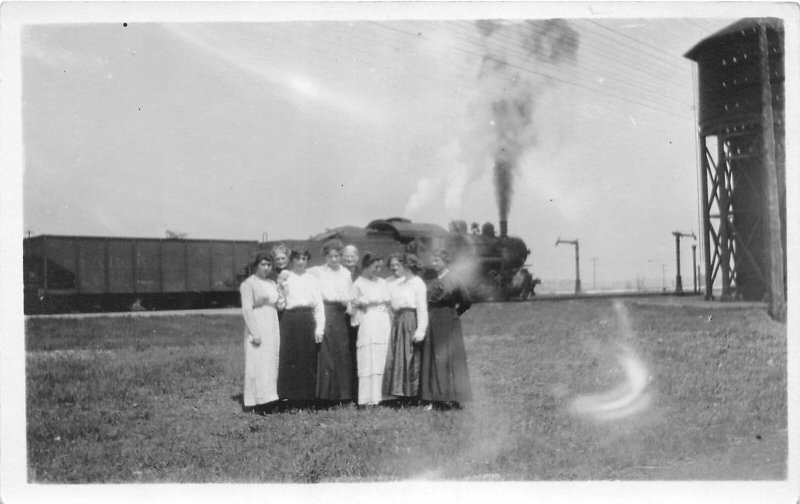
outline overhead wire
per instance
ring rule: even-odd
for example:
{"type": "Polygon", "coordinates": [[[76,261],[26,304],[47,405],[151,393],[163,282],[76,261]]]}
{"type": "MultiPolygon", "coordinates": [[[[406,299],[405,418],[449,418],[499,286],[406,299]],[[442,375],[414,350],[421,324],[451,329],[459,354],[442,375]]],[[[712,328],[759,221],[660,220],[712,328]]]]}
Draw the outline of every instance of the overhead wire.
{"type": "MultiPolygon", "coordinates": [[[[524,67],[517,64],[509,64],[510,67],[531,74],[537,75],[547,79],[587,90],[591,92],[604,95],[662,113],[670,115],[679,118],[684,118],[680,114],[676,114],[674,111],[658,107],[650,103],[630,99],[611,94],[586,85],[581,83],[524,67]]],[[[376,24],[390,30],[410,36],[417,36],[417,35],[393,26],[389,26],[382,23],[372,21],[376,24]]],[[[466,48],[451,46],[454,49],[460,52],[483,58],[483,54],[477,52],[466,48]]]]}
{"type": "MultiPolygon", "coordinates": [[[[591,77],[590,70],[577,70],[570,65],[566,65],[553,73],[535,70],[515,64],[518,70],[541,76],[546,79],[577,87],[618,100],[645,107],[660,113],[666,113],[679,118],[685,117],[656,104],[669,100],[683,107],[684,103],[679,99],[662,92],[641,80],[633,79],[623,80],[610,71],[606,81],[615,80],[623,84],[627,89],[598,88],[591,77]],[[635,91],[644,101],[631,99],[631,90],[635,91]]],[[[394,52],[407,50],[402,44],[392,43],[380,37],[370,37],[358,30],[347,30],[342,38],[342,26],[351,26],[338,23],[325,23],[320,25],[328,35],[324,39],[320,37],[314,40],[283,35],[285,40],[314,51],[318,56],[320,50],[336,59],[341,58],[341,51],[334,49],[337,42],[341,46],[341,40],[350,40],[357,39],[357,43],[350,43],[346,55],[355,53],[364,58],[353,58],[358,64],[373,67],[383,64],[389,71],[393,68],[388,57],[380,52],[390,51],[394,52]],[[379,52],[373,51],[377,47],[384,47],[379,52]]],[[[446,27],[455,38],[461,41],[463,45],[446,44],[450,49],[475,58],[481,58],[484,54],[483,50],[478,48],[479,39],[468,40],[464,31],[464,21],[458,30],[449,30],[450,26],[458,26],[458,23],[437,23],[438,28],[446,27]]],[[[371,24],[392,30],[407,37],[426,38],[423,29],[414,32],[377,22],[371,24]]],[[[447,78],[446,72],[438,75],[426,77],[451,88],[458,87],[463,88],[463,81],[447,78]]],[[[525,50],[519,47],[519,41],[515,44],[509,39],[506,43],[509,53],[518,55],[525,50]]],[[[583,36],[581,45],[584,51],[591,46],[583,36]]],[[[622,69],[622,62],[609,58],[616,67],[622,69]]],[[[427,43],[441,43],[438,41],[428,39],[427,43]]]]}
{"type": "MultiPolygon", "coordinates": [[[[384,57],[384,54],[374,54],[373,49],[378,46],[384,47],[392,51],[400,51],[407,50],[407,48],[398,46],[382,39],[377,40],[359,32],[344,34],[331,29],[327,40],[332,43],[341,42],[343,35],[351,41],[355,40],[362,43],[358,44],[356,50],[363,54],[374,59],[371,61],[360,61],[358,62],[368,66],[375,66],[374,61],[377,59],[382,65],[391,70],[396,70],[397,66],[393,62],[393,60],[384,57]]],[[[441,73],[434,76],[430,74],[425,77],[429,80],[437,82],[452,89],[457,87],[464,88],[464,81],[453,77],[448,77],[446,73],[441,73]]]]}
{"type": "MultiPolygon", "coordinates": [[[[623,37],[652,50],[651,53],[653,52],[680,59],[679,56],[667,52],[660,48],[626,34],[613,29],[594,20],[586,20],[586,22],[599,27],[616,35],[623,37]]],[[[657,61],[661,61],[671,66],[673,63],[655,55],[652,55],[652,58],[657,61]]]]}
{"type": "MultiPolygon", "coordinates": [[[[346,61],[366,69],[373,69],[383,67],[390,71],[396,68],[392,63],[392,59],[385,56],[384,52],[401,49],[383,40],[376,40],[358,32],[343,33],[344,24],[323,23],[316,27],[314,38],[299,38],[284,31],[271,33],[272,38],[288,43],[292,49],[303,48],[303,54],[313,55],[314,58],[324,57],[334,61],[346,61]],[[340,50],[343,40],[350,40],[346,51],[340,50]],[[353,39],[365,43],[352,43],[353,39]],[[380,47],[385,49],[375,50],[380,47]],[[344,53],[346,57],[342,57],[344,53]]],[[[437,76],[429,76],[425,77],[452,89],[461,83],[454,80],[443,80],[441,75],[437,76]]],[[[290,55],[295,58],[304,57],[293,51],[290,55]]]]}
{"type": "MultiPolygon", "coordinates": [[[[554,24],[549,28],[561,34],[567,34],[570,27],[580,34],[580,44],[582,52],[589,52],[596,55],[602,60],[611,61],[618,63],[625,67],[628,72],[640,72],[652,76],[652,72],[640,66],[631,66],[631,60],[620,57],[618,53],[618,48],[613,46],[609,38],[600,35],[595,35],[594,31],[586,29],[586,26],[576,23],[570,23],[569,26],[566,25],[554,24]],[[587,41],[587,33],[594,36],[587,41]],[[603,47],[607,49],[603,51],[603,47]]],[[[624,43],[616,42],[623,49],[630,53],[633,57],[641,59],[641,53],[636,51],[636,49],[624,43]]],[[[518,42],[506,34],[499,32],[497,37],[504,38],[514,45],[518,46],[518,42]]],[[[665,76],[670,79],[673,75],[669,73],[665,76]]]]}
{"type": "MultiPolygon", "coordinates": [[[[639,66],[631,66],[631,59],[625,59],[620,51],[628,54],[637,61],[642,59],[642,52],[637,48],[632,46],[628,43],[605,36],[594,30],[590,29],[588,25],[580,20],[569,21],[569,27],[580,33],[581,37],[581,46],[584,50],[588,47],[593,49],[593,45],[598,44],[598,49],[593,51],[602,59],[613,61],[621,64],[626,67],[628,71],[645,72],[650,76],[654,73],[639,66]]],[[[562,34],[566,33],[567,25],[554,24],[551,28],[562,34]]],[[[673,71],[677,69],[671,63],[667,68],[671,71],[663,76],[670,79],[673,71]]]]}
{"type": "MultiPolygon", "coordinates": [[[[622,84],[627,88],[633,88],[648,94],[654,99],[664,100],[663,99],[673,100],[680,105],[685,105],[688,109],[688,104],[681,100],[664,94],[664,84],[662,80],[651,79],[651,81],[647,81],[629,76],[625,79],[617,77],[614,72],[607,72],[608,68],[601,68],[594,64],[587,64],[585,63],[579,66],[567,64],[559,67],[560,72],[567,73],[593,82],[597,80],[597,75],[590,72],[594,69],[601,75],[609,75],[608,80],[618,82],[622,84]]],[[[586,39],[582,35],[581,40],[581,53],[591,52],[599,57],[588,60],[615,60],[613,58],[608,57],[607,53],[601,53],[597,51],[591,51],[591,45],[586,43],[586,39]]],[[[630,74],[630,68],[637,69],[640,67],[631,67],[629,64],[624,67],[620,63],[620,69],[630,74]]],[[[504,37],[509,40],[509,48],[513,41],[509,36],[504,37]]],[[[563,28],[555,28],[562,33],[566,33],[563,28]]],[[[520,53],[523,49],[519,49],[515,52],[520,53]]]]}

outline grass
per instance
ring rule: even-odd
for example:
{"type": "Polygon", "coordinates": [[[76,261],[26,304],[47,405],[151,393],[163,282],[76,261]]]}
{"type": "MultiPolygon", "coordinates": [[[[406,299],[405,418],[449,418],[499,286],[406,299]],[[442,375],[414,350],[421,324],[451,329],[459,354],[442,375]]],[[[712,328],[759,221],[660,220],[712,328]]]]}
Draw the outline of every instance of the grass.
{"type": "Polygon", "coordinates": [[[242,412],[240,399],[243,370],[242,322],[239,316],[208,315],[67,319],[28,319],[26,328],[29,479],[34,482],[291,482],[432,480],[784,479],[786,468],[786,326],[773,323],[761,308],[719,309],[717,304],[694,303],[674,305],[627,302],[633,336],[623,336],[611,300],[589,300],[477,305],[462,318],[475,400],[460,411],[426,411],[420,408],[357,410],[354,406],[320,411],[301,411],[259,416],[242,412]],[[648,367],[653,401],[647,410],[625,419],[600,423],[570,414],[568,406],[576,395],[608,390],[624,380],[614,354],[620,340],[635,350],[648,367]]]}

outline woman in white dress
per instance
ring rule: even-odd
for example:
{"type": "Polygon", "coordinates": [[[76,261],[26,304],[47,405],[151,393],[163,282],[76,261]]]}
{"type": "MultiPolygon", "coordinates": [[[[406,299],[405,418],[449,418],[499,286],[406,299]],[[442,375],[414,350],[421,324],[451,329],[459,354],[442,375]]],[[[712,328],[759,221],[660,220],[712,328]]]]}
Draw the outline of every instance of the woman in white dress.
{"type": "Polygon", "coordinates": [[[359,326],[356,345],[358,376],[358,405],[377,405],[383,398],[382,389],[383,375],[386,362],[387,347],[391,329],[391,324],[389,308],[390,296],[386,281],[378,276],[381,266],[382,257],[366,252],[362,259],[362,274],[354,283],[349,310],[357,312],[353,315],[359,326]]]}
{"type": "Polygon", "coordinates": [[[265,413],[271,410],[274,402],[278,400],[277,385],[280,336],[277,312],[277,308],[281,301],[276,283],[269,279],[274,261],[272,254],[266,251],[259,251],[256,256],[254,263],[255,272],[240,285],[242,311],[245,323],[244,336],[245,369],[243,397],[243,404],[246,409],[261,413],[265,413]]]}

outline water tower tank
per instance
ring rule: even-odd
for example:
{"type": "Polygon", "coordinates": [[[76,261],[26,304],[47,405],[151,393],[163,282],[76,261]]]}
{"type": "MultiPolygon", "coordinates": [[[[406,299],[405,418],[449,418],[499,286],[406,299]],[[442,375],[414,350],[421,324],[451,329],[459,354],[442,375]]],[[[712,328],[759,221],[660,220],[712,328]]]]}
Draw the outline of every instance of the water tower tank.
{"type": "Polygon", "coordinates": [[[713,285],[721,286],[723,298],[762,300],[769,291],[771,268],[770,256],[774,241],[770,239],[769,227],[771,216],[767,203],[768,165],[774,165],[777,183],[784,272],[786,255],[785,141],[784,118],[784,32],[781,19],[765,18],[751,18],[741,20],[699,42],[685,56],[697,63],[699,104],[698,127],[701,155],[706,283],[706,297],[710,298],[713,285]],[[766,48],[760,41],[762,28],[766,33],[766,48]],[[770,122],[774,136],[768,136],[770,122]],[[765,69],[770,78],[762,78],[765,69]],[[768,106],[763,97],[770,97],[768,106]],[[772,143],[764,138],[774,138],[772,143]]]}

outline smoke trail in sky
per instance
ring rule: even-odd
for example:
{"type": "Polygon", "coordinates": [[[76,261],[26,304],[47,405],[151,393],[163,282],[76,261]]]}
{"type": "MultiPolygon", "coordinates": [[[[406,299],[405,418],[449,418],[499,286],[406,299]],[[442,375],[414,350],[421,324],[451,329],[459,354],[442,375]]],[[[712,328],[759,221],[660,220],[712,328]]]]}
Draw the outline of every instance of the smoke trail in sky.
{"type": "Polygon", "coordinates": [[[413,213],[443,195],[448,217],[459,217],[465,190],[492,167],[498,208],[502,221],[508,216],[519,160],[523,153],[535,145],[534,111],[537,97],[554,80],[547,77],[555,65],[575,60],[579,43],[579,34],[564,20],[497,21],[493,20],[480,20],[475,22],[480,38],[481,58],[474,70],[475,82],[472,98],[468,100],[465,123],[454,134],[454,139],[443,147],[435,160],[435,172],[418,183],[417,191],[410,199],[406,208],[406,213],[413,213]]]}
{"type": "Polygon", "coordinates": [[[543,66],[573,60],[578,47],[578,34],[566,22],[559,20],[539,20],[505,26],[493,21],[480,21],[476,23],[484,38],[485,54],[479,76],[479,80],[490,103],[494,141],[491,147],[492,152],[495,190],[500,220],[507,220],[514,188],[514,182],[520,157],[525,150],[534,146],[536,141],[536,132],[533,126],[533,117],[536,96],[543,90],[545,81],[535,72],[543,66]],[[495,41],[507,39],[509,30],[517,39],[521,40],[522,60],[515,63],[505,45],[495,41]]]}

